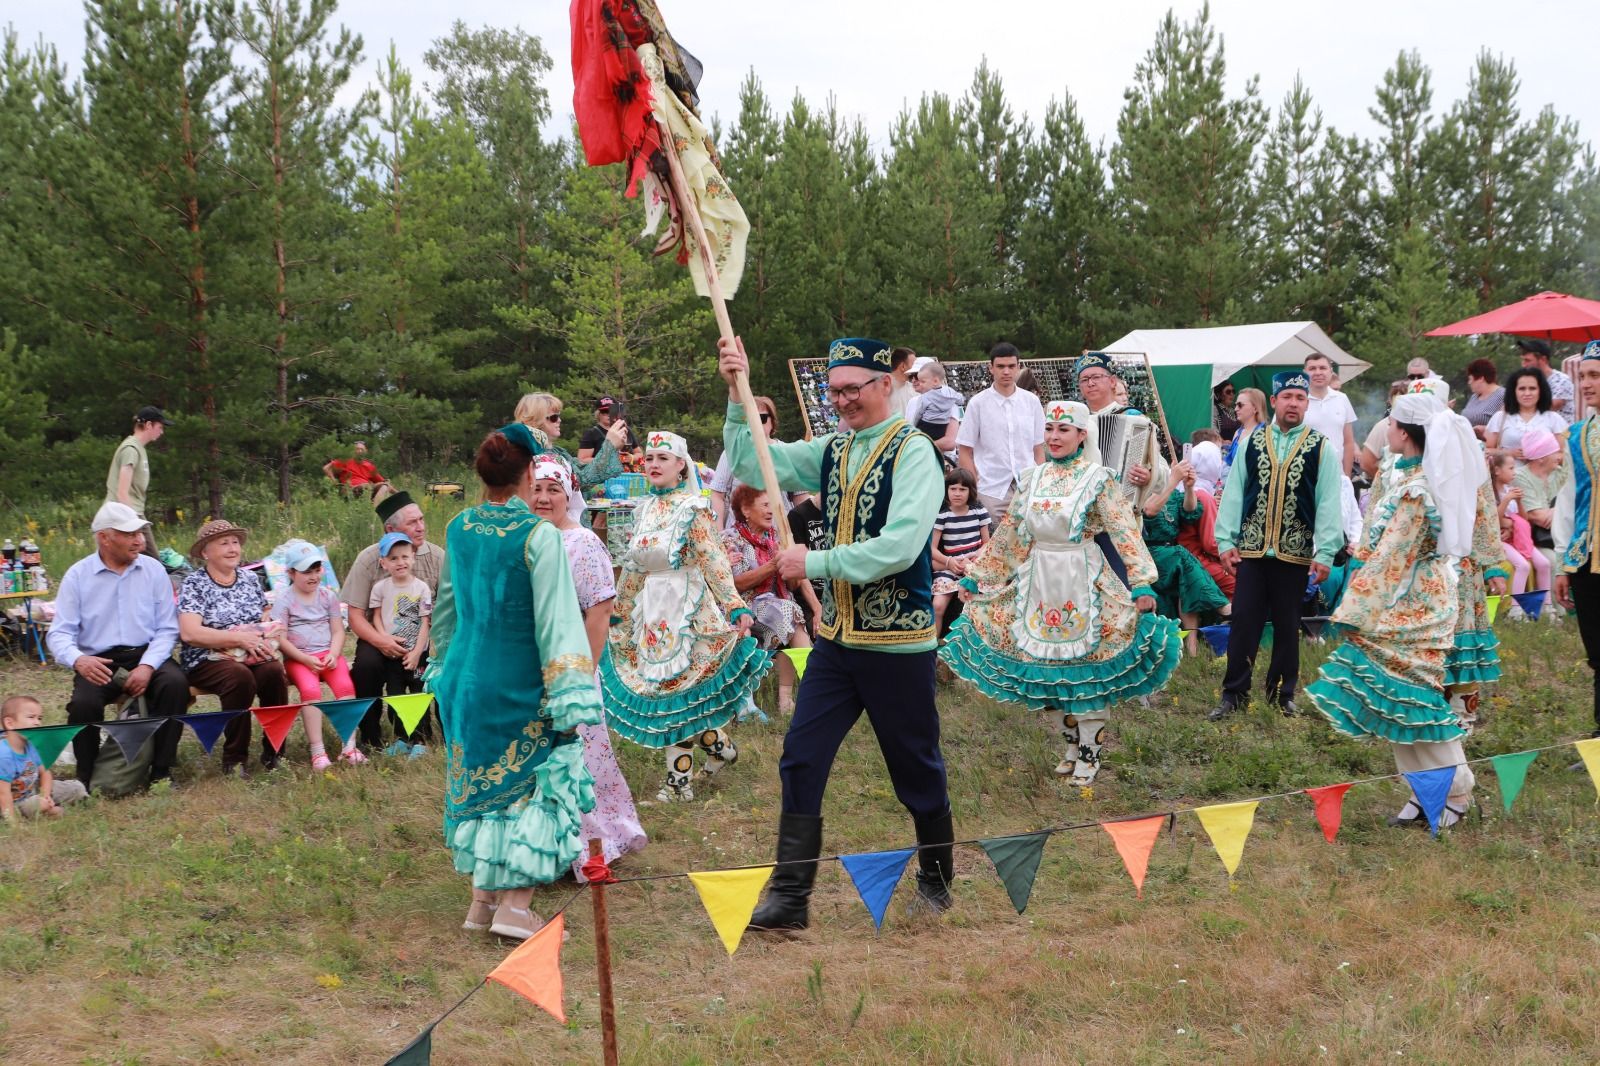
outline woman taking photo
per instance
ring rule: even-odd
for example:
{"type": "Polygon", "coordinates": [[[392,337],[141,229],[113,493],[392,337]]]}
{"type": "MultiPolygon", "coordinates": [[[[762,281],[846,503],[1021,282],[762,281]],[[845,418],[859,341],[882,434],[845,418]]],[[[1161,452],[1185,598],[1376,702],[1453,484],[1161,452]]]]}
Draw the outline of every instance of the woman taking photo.
{"type": "MultiPolygon", "coordinates": [[[[224,710],[245,710],[259,699],[262,707],[284,705],[288,699],[286,671],[269,633],[265,592],[255,574],[239,569],[248,530],[225,520],[212,520],[201,527],[189,554],[201,566],[186,577],[178,593],[180,661],[192,687],[217,696],[224,710]]],[[[246,774],[253,716],[246,714],[230,719],[224,731],[223,772],[246,774]]],[[[279,764],[279,754],[262,734],[260,766],[269,772],[279,764]]]]}
{"type": "Polygon", "coordinates": [[[1495,414],[1487,424],[1483,438],[1487,454],[1491,456],[1504,454],[1511,455],[1521,468],[1526,462],[1521,447],[1523,437],[1536,428],[1546,430],[1562,441],[1566,439],[1567,425],[1559,414],[1552,410],[1552,394],[1546,376],[1535,366],[1517,369],[1507,378],[1504,410],[1495,414]]]}
{"type": "MultiPolygon", "coordinates": [[[[809,648],[811,643],[797,595],[807,601],[814,618],[822,613],[809,581],[798,581],[793,588],[778,576],[776,558],[779,546],[770,498],[763,490],[742,483],[731,493],[732,527],[723,532],[722,538],[737,589],[756,617],[752,631],[764,649],[809,648]]],[[[788,655],[777,657],[778,683],[778,713],[789,714],[794,710],[795,667],[788,655]]]]}
{"type": "MultiPolygon", "coordinates": [[[[615,594],[611,559],[601,538],[574,520],[568,503],[578,495],[577,485],[566,465],[552,457],[540,456],[535,462],[530,507],[534,514],[547,520],[560,531],[572,575],[592,659],[598,664],[603,655],[615,594]]],[[[597,724],[579,726],[586,764],[595,782],[596,806],[582,818],[582,840],[601,839],[608,864],[626,853],[640,851],[649,841],[639,821],[632,796],[617,761],[604,720],[597,724]]],[[[574,874],[582,881],[581,858],[573,863],[574,874]]]]}
{"type": "Polygon", "coordinates": [[[636,508],[632,539],[622,559],[615,611],[600,675],[610,723],[619,735],[642,746],[666,751],[667,778],[657,797],[660,802],[691,801],[694,745],[707,755],[700,776],[707,779],[737,759],[737,750],[724,730],[772,664],[750,634],[755,618],[737,592],[729,563],[685,441],[676,434],[654,430],[646,437],[644,465],[652,494],[636,508]]]}
{"type": "Polygon", "coordinates": [[[478,449],[474,466],[483,484],[484,502],[461,511],[448,525],[448,550],[433,616],[429,688],[436,696],[446,751],[445,837],[457,871],[472,877],[472,901],[463,927],[524,940],[544,923],[531,909],[533,888],[559,879],[581,852],[580,818],[596,801],[577,728],[601,721],[590,653],[559,529],[530,512],[534,459],[541,449],[526,426],[515,422],[487,436],[478,449]]]}
{"type": "Polygon", "coordinates": [[[608,428],[600,448],[588,462],[581,463],[570,453],[554,442],[563,435],[563,404],[557,397],[548,393],[529,393],[520,398],[514,412],[514,420],[535,431],[535,440],[542,445],[548,444],[546,451],[560,458],[573,472],[583,493],[603,484],[607,479],[624,473],[619,452],[626,444],[628,433],[627,423],[619,418],[608,428]]]}
{"type": "Polygon", "coordinates": [[[1245,388],[1237,392],[1234,408],[1239,427],[1230,440],[1224,454],[1225,465],[1221,479],[1216,482],[1219,491],[1226,482],[1227,473],[1242,442],[1248,441],[1252,433],[1267,420],[1268,407],[1264,391],[1254,388],[1245,388]]]}

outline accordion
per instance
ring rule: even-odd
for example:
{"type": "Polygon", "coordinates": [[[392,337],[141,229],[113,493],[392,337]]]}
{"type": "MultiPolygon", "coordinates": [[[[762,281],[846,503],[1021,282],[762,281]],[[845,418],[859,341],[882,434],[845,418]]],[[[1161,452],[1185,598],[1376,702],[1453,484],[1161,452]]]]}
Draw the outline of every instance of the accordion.
{"type": "Polygon", "coordinates": [[[1132,466],[1146,464],[1152,430],[1152,422],[1142,415],[1120,414],[1097,415],[1098,443],[1102,465],[1108,467],[1117,478],[1123,494],[1132,502],[1136,502],[1141,489],[1129,482],[1128,473],[1132,466]]]}

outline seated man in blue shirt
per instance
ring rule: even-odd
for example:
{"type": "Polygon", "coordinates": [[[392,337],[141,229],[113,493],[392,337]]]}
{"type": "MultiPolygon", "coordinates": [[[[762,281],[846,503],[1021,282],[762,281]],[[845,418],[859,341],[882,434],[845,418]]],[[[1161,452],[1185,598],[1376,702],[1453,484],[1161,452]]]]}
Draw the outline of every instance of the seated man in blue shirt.
{"type": "MultiPolygon", "coordinates": [[[[149,717],[181,716],[188,707],[188,681],[171,656],[179,632],[172,585],[164,568],[155,559],[142,555],[145,521],[126,504],[111,502],[103,504],[92,521],[97,551],[74,564],[61,580],[56,602],[56,616],[46,640],[55,661],[75,671],[73,691],[67,706],[69,725],[103,722],[106,705],[121,696],[144,698],[149,717]],[[120,685],[113,678],[118,670],[129,671],[120,685]]],[[[182,725],[168,722],[155,734],[151,781],[171,776],[182,725]]],[[[82,730],[73,739],[78,779],[88,789],[100,747],[100,730],[82,730]]]]}

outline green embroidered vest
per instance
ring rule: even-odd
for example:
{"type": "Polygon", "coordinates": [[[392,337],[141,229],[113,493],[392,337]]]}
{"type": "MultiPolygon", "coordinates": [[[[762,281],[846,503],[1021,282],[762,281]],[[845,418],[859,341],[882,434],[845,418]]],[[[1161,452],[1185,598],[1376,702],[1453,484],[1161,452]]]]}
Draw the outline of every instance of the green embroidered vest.
{"type": "Polygon", "coordinates": [[[1250,436],[1242,461],[1246,471],[1241,526],[1237,546],[1242,558],[1262,558],[1270,555],[1286,562],[1309,565],[1314,557],[1315,496],[1324,436],[1305,426],[1280,462],[1270,442],[1271,426],[1261,426],[1250,436]]]}
{"type": "MultiPolygon", "coordinates": [[[[818,634],[843,645],[867,648],[932,642],[935,638],[930,538],[908,569],[857,587],[840,578],[825,583],[818,634]]],[[[901,419],[884,431],[854,478],[847,478],[851,448],[860,444],[852,434],[837,434],[823,455],[821,475],[824,490],[825,548],[848,545],[878,536],[887,520],[897,461],[906,448],[930,446],[930,440],[901,419]]]]}

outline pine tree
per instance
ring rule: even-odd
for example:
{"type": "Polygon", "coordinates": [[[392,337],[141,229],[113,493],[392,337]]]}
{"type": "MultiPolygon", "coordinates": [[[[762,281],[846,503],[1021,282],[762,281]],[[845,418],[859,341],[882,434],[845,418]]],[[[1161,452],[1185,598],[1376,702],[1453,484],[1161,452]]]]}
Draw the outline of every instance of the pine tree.
{"type": "Polygon", "coordinates": [[[1029,192],[1016,242],[1023,324],[1019,336],[1023,348],[1044,355],[1074,355],[1105,340],[1116,323],[1108,305],[1110,238],[1106,228],[1108,195],[1103,154],[1091,144],[1070,93],[1048,103],[1038,138],[1028,145],[1022,182],[1029,192]]]}
{"type": "Polygon", "coordinates": [[[986,351],[996,341],[1013,334],[1017,324],[1004,316],[1010,305],[1004,290],[1005,271],[995,255],[995,239],[1004,216],[1004,202],[964,133],[950,99],[940,94],[924,95],[914,113],[902,112],[890,135],[892,154],[884,171],[881,240],[885,296],[881,329],[890,339],[945,360],[971,358],[986,351]]]}
{"type": "Polygon", "coordinates": [[[1416,51],[1401,52],[1377,89],[1377,106],[1369,109],[1369,116],[1384,130],[1375,147],[1377,181],[1373,193],[1382,222],[1374,234],[1385,242],[1412,225],[1433,223],[1432,203],[1433,195],[1424,165],[1424,146],[1433,129],[1431,74],[1416,51]]]}
{"type": "Polygon", "coordinates": [[[1254,293],[1257,192],[1252,179],[1254,149],[1266,125],[1254,77],[1246,83],[1242,98],[1228,98],[1225,82],[1226,68],[1223,46],[1211,25],[1208,5],[1192,24],[1180,25],[1170,11],[1160,26],[1155,43],[1138,66],[1118,124],[1118,142],[1111,155],[1117,221],[1121,234],[1121,285],[1125,296],[1148,326],[1196,326],[1221,319],[1230,300],[1248,299],[1254,293]]]}
{"type": "Polygon", "coordinates": [[[780,360],[790,340],[777,334],[773,320],[782,302],[776,279],[778,255],[773,236],[775,173],[780,164],[779,145],[782,131],[760,82],[752,68],[739,88],[740,111],[726,142],[722,157],[725,173],[750,223],[743,277],[729,310],[735,328],[756,360],[752,367],[753,387],[758,391],[769,391],[777,377],[770,365],[780,360]]]}
{"type": "Polygon", "coordinates": [[[1007,277],[1012,273],[1013,246],[1021,226],[1028,191],[1024,181],[1025,162],[1032,137],[1032,130],[1025,116],[1018,120],[1006,99],[1001,79],[984,58],[975,72],[972,84],[957,105],[957,117],[966,143],[978,161],[983,174],[1000,204],[991,240],[996,260],[1007,277]]]}
{"type": "Polygon", "coordinates": [[[238,201],[235,210],[249,214],[253,227],[241,236],[240,286],[231,323],[238,343],[258,349],[269,360],[274,382],[270,419],[264,419],[258,396],[236,396],[237,418],[254,430],[260,444],[272,445],[279,502],[290,503],[292,470],[297,451],[317,432],[306,415],[316,412],[338,416],[331,429],[352,413],[347,396],[331,395],[326,367],[334,358],[342,289],[337,267],[341,236],[347,230],[348,208],[339,198],[339,185],[349,181],[349,153],[357,125],[371,116],[372,94],[363,94],[348,111],[335,103],[361,57],[361,39],[345,30],[328,39],[336,0],[312,0],[308,7],[271,0],[258,0],[228,18],[229,33],[255,61],[236,77],[237,104],[231,117],[229,144],[232,170],[248,180],[253,196],[238,201]]]}
{"type": "Polygon", "coordinates": [[[1461,338],[1425,338],[1427,331],[1475,313],[1476,307],[1471,293],[1455,287],[1440,248],[1421,225],[1414,225],[1398,232],[1390,254],[1389,268],[1375,282],[1372,294],[1354,307],[1348,332],[1352,349],[1373,364],[1372,376],[1380,382],[1400,378],[1408,361],[1419,356],[1428,359],[1434,369],[1447,377],[1459,373],[1476,354],[1471,344],[1461,338]]]}

